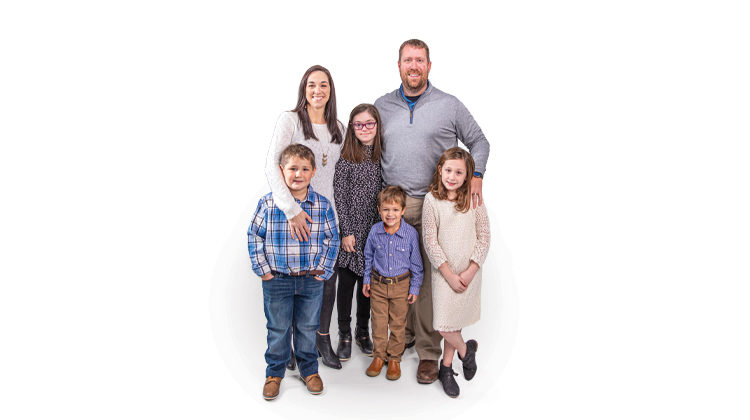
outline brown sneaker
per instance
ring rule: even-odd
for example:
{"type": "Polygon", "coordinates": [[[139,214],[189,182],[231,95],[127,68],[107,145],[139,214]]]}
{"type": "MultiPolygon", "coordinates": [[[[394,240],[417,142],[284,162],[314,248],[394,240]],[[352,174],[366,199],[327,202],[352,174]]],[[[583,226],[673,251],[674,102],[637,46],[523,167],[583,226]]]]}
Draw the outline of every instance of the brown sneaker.
{"type": "Polygon", "coordinates": [[[300,377],[306,385],[308,390],[311,394],[316,395],[323,393],[323,384],[321,379],[318,373],[315,373],[304,378],[300,377]]]}
{"type": "Polygon", "coordinates": [[[280,383],[283,379],[280,377],[276,377],[270,376],[266,378],[266,380],[263,389],[263,396],[265,400],[273,400],[278,396],[280,387],[280,383]]]}
{"type": "Polygon", "coordinates": [[[438,362],[435,360],[420,360],[417,371],[417,379],[418,383],[424,384],[428,384],[432,383],[436,381],[438,377],[438,362]]]}
{"type": "Polygon", "coordinates": [[[387,373],[386,374],[386,378],[390,380],[396,380],[400,378],[401,374],[400,365],[399,361],[394,360],[390,360],[388,363],[387,373]]]}
{"type": "Polygon", "coordinates": [[[367,367],[366,374],[367,376],[374,377],[379,375],[382,369],[384,364],[384,360],[378,357],[373,357],[373,360],[368,368],[367,367]]]}

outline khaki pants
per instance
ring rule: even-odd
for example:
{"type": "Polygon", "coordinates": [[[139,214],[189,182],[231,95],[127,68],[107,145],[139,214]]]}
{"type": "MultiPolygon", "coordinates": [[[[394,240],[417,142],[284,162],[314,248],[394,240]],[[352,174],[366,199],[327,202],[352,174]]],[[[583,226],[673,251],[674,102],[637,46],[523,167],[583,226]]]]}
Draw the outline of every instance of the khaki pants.
{"type": "Polygon", "coordinates": [[[407,342],[415,340],[415,347],[420,360],[439,360],[442,353],[441,344],[442,336],[432,326],[433,316],[431,276],[431,264],[424,250],[422,238],[422,209],[424,199],[407,196],[404,220],[418,231],[424,274],[417,301],[409,307],[407,316],[406,337],[407,342]]]}
{"type": "Polygon", "coordinates": [[[405,347],[405,334],[406,318],[408,307],[408,298],[410,277],[393,284],[385,284],[375,279],[371,279],[370,292],[370,301],[373,345],[373,356],[390,360],[400,361],[405,347]],[[390,337],[388,337],[388,330],[390,326],[390,337]]]}

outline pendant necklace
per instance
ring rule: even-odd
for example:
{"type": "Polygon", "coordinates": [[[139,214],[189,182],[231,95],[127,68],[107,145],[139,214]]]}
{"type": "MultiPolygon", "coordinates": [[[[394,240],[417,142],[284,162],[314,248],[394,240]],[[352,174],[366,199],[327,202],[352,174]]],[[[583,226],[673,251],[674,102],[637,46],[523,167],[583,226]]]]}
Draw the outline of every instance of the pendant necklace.
{"type": "Polygon", "coordinates": [[[328,153],[330,149],[330,141],[328,145],[325,149],[322,154],[322,165],[325,166],[327,165],[328,155],[328,153]]]}

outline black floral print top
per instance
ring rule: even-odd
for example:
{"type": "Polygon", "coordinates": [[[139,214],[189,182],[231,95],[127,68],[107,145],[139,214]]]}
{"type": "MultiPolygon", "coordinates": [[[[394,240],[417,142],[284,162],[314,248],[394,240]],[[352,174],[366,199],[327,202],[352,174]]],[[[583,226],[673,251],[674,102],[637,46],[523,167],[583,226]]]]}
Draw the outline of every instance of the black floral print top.
{"type": "Polygon", "coordinates": [[[346,268],[362,277],[364,270],[364,248],[367,236],[372,226],[380,220],[377,210],[377,196],[382,186],[382,177],[380,163],[370,161],[374,146],[364,146],[364,160],[360,163],[351,162],[342,158],[336,164],[334,176],[334,190],[335,204],[339,220],[339,231],[342,238],[354,234],[355,242],[355,252],[347,252],[340,248],[336,266],[346,268]]]}

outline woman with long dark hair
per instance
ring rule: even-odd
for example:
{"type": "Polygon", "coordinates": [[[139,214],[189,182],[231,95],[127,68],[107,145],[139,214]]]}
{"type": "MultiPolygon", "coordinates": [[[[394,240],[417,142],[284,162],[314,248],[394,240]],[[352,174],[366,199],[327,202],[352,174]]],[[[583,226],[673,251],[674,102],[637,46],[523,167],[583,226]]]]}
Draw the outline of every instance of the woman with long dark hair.
{"type": "MultiPolygon", "coordinates": [[[[344,126],[337,120],[335,87],[329,71],[324,67],[317,65],[308,68],[300,82],[296,107],[290,111],[284,112],[278,118],[267,157],[265,171],[276,204],[286,216],[294,239],[305,241],[309,239],[311,217],[304,211],[290,193],[279,170],[279,158],[282,150],[290,144],[303,144],[313,150],[315,156],[316,172],[311,182],[312,189],[328,199],[336,209],[334,198],[333,181],[336,163],[339,159],[344,137],[344,126]]],[[[320,325],[316,338],[316,348],[323,358],[323,364],[340,370],[341,364],[331,346],[329,330],[333,307],[335,299],[337,274],[335,274],[325,283],[323,299],[320,316],[320,325]]],[[[294,369],[295,359],[293,354],[288,367],[294,369]]]]}

